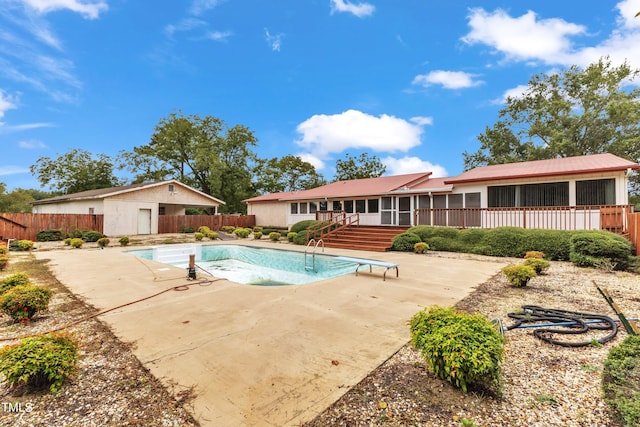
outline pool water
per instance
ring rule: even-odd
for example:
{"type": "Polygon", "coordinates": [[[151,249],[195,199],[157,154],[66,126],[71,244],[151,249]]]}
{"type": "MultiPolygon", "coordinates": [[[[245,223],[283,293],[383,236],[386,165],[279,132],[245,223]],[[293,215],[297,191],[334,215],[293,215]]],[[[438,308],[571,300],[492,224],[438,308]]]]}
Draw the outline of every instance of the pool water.
{"type": "Polygon", "coordinates": [[[142,258],[158,261],[181,267],[188,268],[189,253],[195,254],[197,270],[199,275],[208,273],[216,277],[224,278],[237,283],[252,285],[269,286],[294,285],[304,284],[354,273],[357,266],[355,263],[340,260],[334,256],[316,253],[315,257],[309,252],[306,257],[306,269],[304,252],[239,245],[228,245],[174,245],[131,251],[126,252],[142,258]]]}

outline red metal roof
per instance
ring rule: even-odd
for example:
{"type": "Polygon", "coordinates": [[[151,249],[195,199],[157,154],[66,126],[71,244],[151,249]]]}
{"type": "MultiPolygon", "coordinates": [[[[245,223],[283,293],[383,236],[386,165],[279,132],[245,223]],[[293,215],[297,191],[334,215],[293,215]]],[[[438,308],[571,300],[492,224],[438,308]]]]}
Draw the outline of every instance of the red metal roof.
{"type": "Polygon", "coordinates": [[[640,165],[609,153],[561,158],[495,165],[475,168],[459,175],[445,180],[445,184],[454,184],[494,180],[515,179],[544,176],[570,175],[596,172],[619,171],[629,169],[640,169],[640,165]]]}
{"type": "Polygon", "coordinates": [[[410,174],[340,181],[311,189],[294,192],[276,193],[256,197],[243,201],[249,203],[284,200],[299,200],[322,199],[326,198],[337,199],[348,197],[358,197],[380,195],[387,193],[406,187],[410,188],[423,182],[431,175],[431,172],[423,172],[410,174]]]}

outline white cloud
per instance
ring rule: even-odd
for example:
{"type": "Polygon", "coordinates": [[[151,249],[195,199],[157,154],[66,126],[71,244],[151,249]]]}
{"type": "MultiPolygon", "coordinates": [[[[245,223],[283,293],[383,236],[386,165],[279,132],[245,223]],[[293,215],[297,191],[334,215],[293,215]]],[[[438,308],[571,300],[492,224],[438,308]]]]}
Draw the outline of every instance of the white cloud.
{"type": "Polygon", "coordinates": [[[427,125],[433,125],[433,117],[417,116],[415,117],[410,118],[410,121],[417,124],[418,125],[422,126],[427,125]]]}
{"type": "Polygon", "coordinates": [[[29,149],[46,148],[47,146],[43,143],[41,141],[31,140],[28,141],[26,140],[22,141],[21,140],[18,144],[19,148],[25,149],[29,149]]]}
{"type": "Polygon", "coordinates": [[[387,169],[387,174],[394,175],[424,172],[432,172],[431,178],[448,176],[446,169],[439,165],[426,161],[414,156],[406,156],[401,158],[387,157],[381,160],[387,169]]]}
{"type": "Polygon", "coordinates": [[[284,36],[283,32],[275,35],[270,34],[269,30],[265,27],[265,38],[267,42],[273,51],[280,51],[282,39],[284,36]]]}
{"type": "Polygon", "coordinates": [[[461,39],[469,45],[484,44],[493,47],[497,52],[501,52],[509,59],[521,61],[542,60],[547,63],[563,63],[563,57],[572,47],[569,36],[581,35],[586,33],[586,27],[571,23],[559,18],[539,19],[534,11],[529,11],[524,15],[514,18],[502,9],[498,9],[491,13],[481,8],[476,8],[471,10],[468,18],[471,31],[461,39]]]}
{"type": "Polygon", "coordinates": [[[212,31],[207,34],[207,38],[211,40],[218,41],[225,41],[230,37],[234,34],[233,33],[229,31],[223,31],[225,32],[217,31],[212,31]]]}
{"type": "Polygon", "coordinates": [[[509,89],[504,92],[501,98],[495,100],[492,104],[505,104],[508,98],[519,99],[524,97],[524,93],[528,90],[529,86],[527,85],[519,85],[509,89]]]}
{"type": "Polygon", "coordinates": [[[200,15],[212,9],[225,2],[225,0],[194,0],[192,4],[190,9],[190,13],[194,15],[200,15]]]}
{"type": "Polygon", "coordinates": [[[331,0],[331,13],[341,12],[351,13],[359,18],[369,16],[373,14],[375,10],[375,6],[369,3],[356,3],[358,4],[351,3],[347,0],[331,0]]]}
{"type": "Polygon", "coordinates": [[[315,165],[318,165],[328,159],[332,153],[339,153],[350,149],[363,150],[370,150],[376,152],[405,152],[416,146],[420,145],[423,131],[421,124],[414,124],[409,121],[384,114],[378,117],[355,110],[349,110],[340,114],[330,115],[315,115],[299,124],[296,129],[302,137],[295,142],[306,150],[304,156],[315,161],[306,160],[315,165]]]}
{"type": "Polygon", "coordinates": [[[54,11],[67,9],[80,14],[84,17],[90,19],[95,19],[99,17],[100,13],[108,10],[108,6],[106,2],[100,0],[96,1],[74,0],[22,0],[25,5],[41,14],[46,14],[54,11]]]}
{"type": "Polygon", "coordinates": [[[0,176],[4,176],[28,173],[30,169],[26,168],[17,166],[9,165],[3,165],[1,166],[0,167],[0,176]]]}
{"type": "Polygon", "coordinates": [[[618,3],[616,7],[619,11],[620,15],[618,18],[618,25],[624,28],[631,29],[640,29],[640,17],[636,17],[636,13],[640,12],[640,1],[636,0],[624,0],[618,3]]]}
{"type": "Polygon", "coordinates": [[[435,70],[427,74],[419,75],[414,78],[412,84],[427,87],[433,85],[441,85],[446,89],[462,89],[477,86],[483,84],[484,82],[480,80],[473,80],[476,75],[464,72],[456,71],[435,70]]]}
{"type": "Polygon", "coordinates": [[[17,108],[16,101],[15,97],[10,95],[6,95],[3,90],[0,89],[0,117],[1,119],[4,115],[6,111],[17,108]]]}
{"type": "Polygon", "coordinates": [[[165,26],[164,30],[165,34],[169,37],[173,37],[174,34],[178,32],[184,32],[193,30],[207,25],[206,21],[200,19],[192,18],[184,18],[176,24],[169,24],[165,26]]]}
{"type": "Polygon", "coordinates": [[[304,161],[309,163],[313,165],[317,170],[325,169],[326,165],[326,163],[321,159],[309,153],[298,153],[300,154],[295,154],[299,157],[304,161]]]}
{"type": "Polygon", "coordinates": [[[14,132],[18,132],[33,129],[45,127],[53,127],[52,123],[31,123],[19,125],[6,125],[0,121],[0,134],[6,134],[14,132]]]}

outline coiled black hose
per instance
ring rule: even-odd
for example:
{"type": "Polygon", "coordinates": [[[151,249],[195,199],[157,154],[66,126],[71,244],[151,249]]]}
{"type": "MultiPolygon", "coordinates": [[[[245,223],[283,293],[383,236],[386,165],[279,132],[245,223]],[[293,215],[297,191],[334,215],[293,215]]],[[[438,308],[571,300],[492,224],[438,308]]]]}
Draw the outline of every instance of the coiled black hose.
{"type": "MultiPolygon", "coordinates": [[[[580,334],[585,333],[591,330],[611,330],[609,334],[596,340],[598,343],[603,344],[613,339],[617,333],[617,325],[616,321],[609,317],[604,315],[583,313],[556,309],[549,309],[537,306],[529,305],[523,305],[523,312],[512,313],[508,313],[508,317],[517,320],[514,324],[505,327],[504,330],[510,330],[520,327],[524,323],[534,323],[559,324],[565,328],[561,329],[557,327],[545,327],[547,325],[534,329],[533,333],[537,338],[549,343],[566,347],[579,347],[592,345],[594,340],[575,342],[560,341],[552,337],[552,335],[563,334],[580,334]]],[[[528,327],[535,327],[534,324],[528,327]]]]}

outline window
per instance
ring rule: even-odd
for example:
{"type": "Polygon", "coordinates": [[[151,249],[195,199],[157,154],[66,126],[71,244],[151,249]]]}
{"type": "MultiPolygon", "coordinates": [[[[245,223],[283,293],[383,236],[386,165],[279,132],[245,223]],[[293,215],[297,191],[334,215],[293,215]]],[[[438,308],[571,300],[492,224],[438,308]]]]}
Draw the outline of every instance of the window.
{"type": "Polygon", "coordinates": [[[488,188],[488,207],[533,207],[556,206],[569,206],[569,182],[557,182],[555,183],[527,184],[523,185],[493,186],[488,188]]]}
{"type": "Polygon", "coordinates": [[[430,197],[428,196],[420,195],[422,196],[418,196],[418,208],[430,208],[430,197]]]}
{"type": "Polygon", "coordinates": [[[354,201],[352,200],[345,200],[344,203],[344,210],[348,213],[353,213],[354,211],[354,201]]]}
{"type": "Polygon", "coordinates": [[[91,207],[89,209],[89,214],[94,214],[94,209],[95,208],[91,207]]]}
{"type": "Polygon", "coordinates": [[[320,205],[320,211],[327,211],[328,209],[328,202],[326,201],[321,201],[319,207],[320,205]]]}
{"type": "Polygon", "coordinates": [[[578,181],[576,183],[576,205],[581,206],[589,205],[593,206],[606,205],[615,205],[615,179],[602,179],[598,180],[578,181]]]}
{"type": "Polygon", "coordinates": [[[340,201],[333,201],[332,204],[332,210],[336,211],[340,211],[342,210],[342,206],[340,201]]]}
{"type": "Polygon", "coordinates": [[[306,202],[302,202],[299,207],[300,209],[300,214],[306,214],[307,212],[307,204],[306,202]]]}
{"type": "Polygon", "coordinates": [[[365,213],[366,209],[366,200],[356,200],[355,203],[355,211],[358,213],[365,213]]]}
{"type": "Polygon", "coordinates": [[[480,208],[481,204],[481,196],[479,192],[473,193],[465,193],[465,208],[472,209],[474,210],[466,210],[465,213],[465,219],[464,217],[466,227],[481,227],[481,213],[479,209],[473,209],[476,208],[480,208]]]}
{"type": "Polygon", "coordinates": [[[175,192],[174,184],[168,184],[168,191],[172,193],[175,192]]]}
{"type": "Polygon", "coordinates": [[[165,215],[166,213],[166,207],[164,206],[159,206],[158,211],[158,215],[165,215]]]}
{"type": "Polygon", "coordinates": [[[378,213],[379,211],[379,200],[377,199],[368,199],[367,201],[368,213],[378,213]]]}
{"type": "Polygon", "coordinates": [[[516,207],[516,185],[510,185],[508,186],[492,186],[488,187],[488,207],[516,207]]]}
{"type": "Polygon", "coordinates": [[[291,203],[290,212],[292,214],[297,214],[298,212],[298,204],[296,203],[291,203]]]}
{"type": "Polygon", "coordinates": [[[316,213],[318,209],[317,208],[317,203],[315,202],[309,202],[309,213],[316,213]]]}

